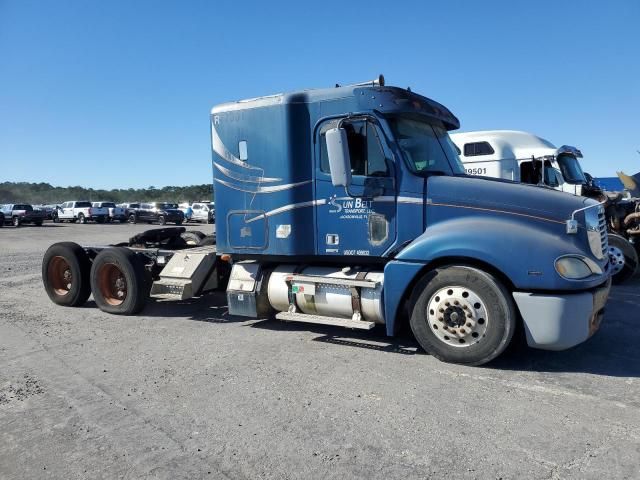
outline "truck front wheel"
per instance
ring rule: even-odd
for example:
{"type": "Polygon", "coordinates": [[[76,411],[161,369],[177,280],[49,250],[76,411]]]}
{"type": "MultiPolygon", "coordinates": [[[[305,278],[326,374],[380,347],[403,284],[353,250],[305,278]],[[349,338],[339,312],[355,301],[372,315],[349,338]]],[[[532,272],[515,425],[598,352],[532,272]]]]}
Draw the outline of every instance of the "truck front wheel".
{"type": "Polygon", "coordinates": [[[411,328],[418,342],[426,352],[443,361],[468,365],[480,365],[488,362],[500,355],[510,343],[516,327],[517,315],[514,303],[508,290],[493,276],[476,268],[465,266],[449,266],[439,268],[429,273],[417,286],[412,301],[411,328]]]}
{"type": "Polygon", "coordinates": [[[80,224],[84,224],[86,223],[86,219],[84,215],[81,213],[80,213],[77,218],[77,219],[80,224]]]}
{"type": "Polygon", "coordinates": [[[612,283],[619,284],[624,282],[633,276],[638,267],[639,260],[638,255],[633,246],[626,238],[616,234],[609,233],[608,238],[609,247],[608,252],[610,263],[612,267],[612,283]]]}
{"type": "Polygon", "coordinates": [[[92,294],[97,305],[103,311],[114,314],[131,315],[139,312],[145,305],[149,290],[143,262],[132,251],[125,248],[116,247],[103,250],[97,256],[92,264],[90,277],[92,294]]]}

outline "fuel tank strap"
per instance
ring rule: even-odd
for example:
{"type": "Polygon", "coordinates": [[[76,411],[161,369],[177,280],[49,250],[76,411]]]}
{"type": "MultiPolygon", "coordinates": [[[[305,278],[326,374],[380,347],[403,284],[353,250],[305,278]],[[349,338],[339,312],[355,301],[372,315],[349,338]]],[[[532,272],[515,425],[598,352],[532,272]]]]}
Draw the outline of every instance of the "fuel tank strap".
{"type": "MultiPolygon", "coordinates": [[[[350,286],[351,300],[352,307],[353,313],[353,320],[360,321],[362,318],[361,308],[361,304],[360,287],[356,285],[352,285],[354,286],[350,286]]],[[[363,281],[368,273],[368,271],[361,271],[356,274],[355,280],[359,281],[363,281]]]]}

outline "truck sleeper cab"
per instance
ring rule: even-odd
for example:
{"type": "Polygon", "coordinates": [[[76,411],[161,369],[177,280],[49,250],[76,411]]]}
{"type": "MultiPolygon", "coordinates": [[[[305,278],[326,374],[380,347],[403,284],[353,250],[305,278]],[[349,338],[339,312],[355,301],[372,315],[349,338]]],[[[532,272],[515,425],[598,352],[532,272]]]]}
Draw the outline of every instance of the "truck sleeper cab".
{"type": "MultiPolygon", "coordinates": [[[[274,315],[277,319],[367,329],[383,323],[389,336],[396,332],[406,309],[415,338],[426,351],[442,360],[471,365],[486,363],[500,354],[511,341],[518,321],[523,321],[529,346],[551,349],[568,348],[586,340],[598,327],[609,290],[608,263],[605,254],[607,238],[597,202],[526,186],[467,176],[447,132],[459,127],[458,119],[440,104],[408,90],[385,86],[382,79],[362,84],[274,95],[215,106],[211,113],[212,162],[217,220],[217,244],[207,253],[206,247],[175,252],[141,250],[133,255],[156,256],[150,295],[180,298],[202,290],[202,283],[212,275],[201,263],[213,257],[219,286],[225,285],[230,314],[258,318],[274,315]]],[[[85,248],[97,280],[106,261],[101,258],[126,247],[109,247],[101,251],[85,248]]],[[[99,282],[91,282],[94,298],[101,295],[99,282]]],[[[131,313],[140,307],[123,308],[114,313],[131,313]]],[[[44,261],[43,277],[51,270],[44,261]]]]}

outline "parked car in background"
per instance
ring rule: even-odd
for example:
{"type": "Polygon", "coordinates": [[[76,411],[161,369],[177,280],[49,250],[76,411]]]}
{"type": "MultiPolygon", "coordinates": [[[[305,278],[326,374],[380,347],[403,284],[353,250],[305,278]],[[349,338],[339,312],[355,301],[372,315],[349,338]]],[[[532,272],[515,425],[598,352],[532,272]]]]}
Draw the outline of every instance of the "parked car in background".
{"type": "Polygon", "coordinates": [[[124,208],[116,206],[114,202],[93,202],[92,206],[96,208],[107,208],[108,214],[106,221],[109,222],[113,221],[126,222],[127,218],[126,212],[124,208]]]}
{"type": "Polygon", "coordinates": [[[153,202],[149,203],[141,203],[139,208],[135,212],[129,216],[129,221],[133,223],[142,222],[153,223],[157,222],[161,225],[168,223],[174,223],[177,225],[181,225],[184,220],[184,213],[178,209],[178,204],[167,202],[153,202]]]}
{"type": "Polygon", "coordinates": [[[192,205],[192,211],[191,220],[200,222],[213,223],[215,222],[215,210],[214,203],[210,202],[194,202],[192,205]]]}
{"type": "Polygon", "coordinates": [[[54,214],[53,222],[63,221],[78,222],[82,224],[86,223],[88,221],[95,221],[98,223],[104,223],[108,216],[108,209],[93,207],[90,201],[69,201],[58,206],[54,214]]]}
{"type": "Polygon", "coordinates": [[[17,227],[23,224],[32,224],[37,226],[41,226],[45,218],[45,214],[41,210],[36,210],[29,204],[4,204],[0,208],[4,216],[3,223],[10,223],[17,227]]]}
{"type": "Polygon", "coordinates": [[[43,212],[45,216],[45,219],[50,220],[52,219],[52,214],[55,207],[56,206],[50,205],[33,205],[34,210],[38,210],[43,212]]]}
{"type": "Polygon", "coordinates": [[[4,227],[5,219],[4,212],[3,214],[1,210],[0,213],[0,228],[4,227]]]}
{"type": "Polygon", "coordinates": [[[124,209],[125,211],[125,215],[128,221],[133,223],[133,222],[135,218],[135,212],[139,209],[140,205],[140,203],[135,202],[137,203],[123,203],[116,205],[119,207],[124,209]],[[134,217],[130,217],[133,213],[134,217]]]}
{"type": "Polygon", "coordinates": [[[192,215],[193,211],[191,206],[188,202],[184,202],[179,204],[178,207],[183,213],[185,218],[184,221],[187,222],[191,220],[192,215]]]}

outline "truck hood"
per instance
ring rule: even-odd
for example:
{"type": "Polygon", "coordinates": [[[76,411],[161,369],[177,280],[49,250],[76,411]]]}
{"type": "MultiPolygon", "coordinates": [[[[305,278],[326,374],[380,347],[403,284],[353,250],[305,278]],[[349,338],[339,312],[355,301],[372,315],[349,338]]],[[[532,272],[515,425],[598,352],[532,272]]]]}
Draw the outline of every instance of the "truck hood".
{"type": "Polygon", "coordinates": [[[427,203],[455,207],[465,207],[473,209],[489,210],[520,215],[525,215],[558,222],[569,219],[573,211],[597,202],[592,200],[544,187],[522,184],[506,180],[494,179],[483,177],[459,176],[434,176],[427,179],[427,203]]]}

